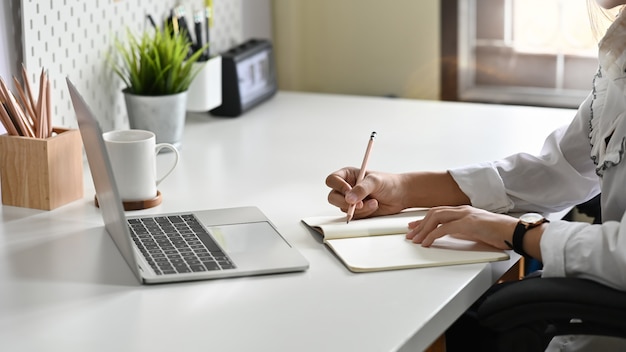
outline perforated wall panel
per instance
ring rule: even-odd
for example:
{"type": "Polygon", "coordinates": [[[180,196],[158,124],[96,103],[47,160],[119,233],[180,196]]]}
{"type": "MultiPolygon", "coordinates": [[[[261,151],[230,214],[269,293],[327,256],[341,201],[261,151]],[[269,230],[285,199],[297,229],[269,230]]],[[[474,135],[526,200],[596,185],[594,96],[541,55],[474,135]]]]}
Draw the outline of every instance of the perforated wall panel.
{"type": "MultiPolygon", "coordinates": [[[[125,27],[138,33],[150,25],[146,18],[149,13],[157,22],[164,20],[176,4],[185,5],[188,23],[192,21],[192,13],[194,9],[200,9],[205,5],[203,0],[35,0],[22,0],[23,53],[24,63],[28,71],[33,89],[37,89],[41,70],[47,70],[52,86],[53,125],[76,128],[76,121],[65,82],[65,77],[69,77],[75,84],[99,119],[103,130],[129,127],[121,90],[123,87],[122,83],[112,72],[106,61],[106,57],[115,37],[125,38],[125,27]]],[[[214,25],[211,29],[211,49],[214,53],[224,51],[233,45],[242,41],[241,8],[241,0],[213,0],[214,10],[214,25]]]]}

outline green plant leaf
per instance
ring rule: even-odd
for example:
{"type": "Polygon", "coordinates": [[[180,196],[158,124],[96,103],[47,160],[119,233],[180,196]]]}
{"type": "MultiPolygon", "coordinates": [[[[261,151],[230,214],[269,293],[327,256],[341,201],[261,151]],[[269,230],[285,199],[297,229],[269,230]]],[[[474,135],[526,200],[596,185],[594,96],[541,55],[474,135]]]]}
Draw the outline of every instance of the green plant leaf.
{"type": "Polygon", "coordinates": [[[187,42],[185,32],[174,33],[173,29],[165,25],[162,30],[156,30],[149,32],[143,32],[139,37],[135,37],[128,27],[126,33],[127,39],[125,45],[116,37],[113,48],[117,51],[117,58],[108,55],[107,60],[116,75],[121,78],[130,93],[140,95],[163,95],[176,94],[187,90],[191,83],[202,67],[202,65],[193,66],[200,58],[207,46],[199,49],[189,55],[191,51],[191,43],[187,42]]]}

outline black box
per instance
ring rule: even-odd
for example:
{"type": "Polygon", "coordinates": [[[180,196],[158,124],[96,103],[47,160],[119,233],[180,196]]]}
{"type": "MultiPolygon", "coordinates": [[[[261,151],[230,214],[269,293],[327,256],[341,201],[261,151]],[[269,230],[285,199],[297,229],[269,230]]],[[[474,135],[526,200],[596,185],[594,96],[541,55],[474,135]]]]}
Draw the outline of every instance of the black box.
{"type": "Polygon", "coordinates": [[[270,41],[262,39],[250,39],[244,43],[232,48],[221,54],[222,58],[222,105],[211,110],[211,115],[235,117],[273,96],[277,90],[277,83],[275,69],[273,49],[270,41]]]}

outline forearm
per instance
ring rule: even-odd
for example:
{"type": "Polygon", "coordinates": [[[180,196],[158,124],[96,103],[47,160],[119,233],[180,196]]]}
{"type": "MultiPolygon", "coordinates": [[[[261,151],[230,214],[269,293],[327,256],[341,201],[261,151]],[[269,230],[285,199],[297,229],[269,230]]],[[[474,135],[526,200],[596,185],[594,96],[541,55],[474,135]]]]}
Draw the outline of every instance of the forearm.
{"type": "Polygon", "coordinates": [[[468,197],[460,188],[448,172],[443,171],[441,172],[415,172],[402,174],[404,181],[404,203],[406,208],[415,207],[430,207],[444,205],[470,205],[470,201],[468,197]]]}
{"type": "Polygon", "coordinates": [[[527,253],[533,258],[539,261],[542,261],[542,257],[541,252],[540,243],[542,235],[546,228],[550,224],[545,223],[541,225],[528,230],[525,235],[523,241],[523,250],[527,253]]]}
{"type": "Polygon", "coordinates": [[[623,270],[626,266],[626,228],[622,226],[626,217],[626,213],[621,221],[606,221],[601,224],[592,224],[580,222],[571,222],[559,220],[551,222],[546,228],[541,239],[542,260],[544,276],[549,277],[577,277],[591,279],[621,290],[626,290],[626,277],[623,270]]]}

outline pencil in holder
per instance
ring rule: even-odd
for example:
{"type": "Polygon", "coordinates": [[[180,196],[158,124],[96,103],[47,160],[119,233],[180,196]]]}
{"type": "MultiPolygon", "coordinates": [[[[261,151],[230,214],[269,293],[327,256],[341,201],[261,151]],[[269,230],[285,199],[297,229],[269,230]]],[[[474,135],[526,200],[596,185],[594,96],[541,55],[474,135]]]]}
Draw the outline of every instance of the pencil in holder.
{"type": "Polygon", "coordinates": [[[82,141],[79,130],[74,129],[53,128],[53,136],[44,139],[27,137],[0,135],[0,176],[2,204],[13,206],[45,210],[51,210],[83,197],[83,182],[82,141]]]}

